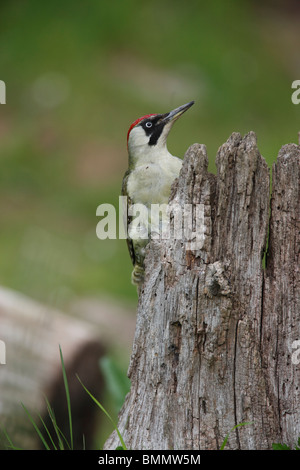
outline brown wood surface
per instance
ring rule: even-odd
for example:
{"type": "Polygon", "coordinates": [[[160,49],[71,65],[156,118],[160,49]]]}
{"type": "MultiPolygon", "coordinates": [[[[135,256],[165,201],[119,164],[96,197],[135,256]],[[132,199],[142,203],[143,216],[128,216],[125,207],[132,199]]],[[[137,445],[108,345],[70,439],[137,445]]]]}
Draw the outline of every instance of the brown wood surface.
{"type": "MultiPolygon", "coordinates": [[[[187,150],[180,176],[173,186],[170,204],[203,204],[205,232],[203,246],[193,251],[187,249],[189,239],[152,240],[148,247],[145,282],[140,292],[135,335],[128,374],[131,380],[131,389],[120,412],[118,426],[129,449],[219,449],[229,430],[239,423],[252,422],[231,432],[226,449],[270,449],[273,442],[283,442],[293,447],[300,434],[300,366],[292,360],[293,342],[300,339],[299,270],[299,175],[300,147],[291,143],[283,147],[273,168],[273,186],[270,206],[270,171],[257,146],[255,133],[251,132],[245,136],[235,133],[219,149],[216,160],[217,175],[207,173],[208,163],[205,146],[194,144],[187,150]]],[[[120,445],[115,431],[107,441],[105,447],[113,449],[120,445]]]]}

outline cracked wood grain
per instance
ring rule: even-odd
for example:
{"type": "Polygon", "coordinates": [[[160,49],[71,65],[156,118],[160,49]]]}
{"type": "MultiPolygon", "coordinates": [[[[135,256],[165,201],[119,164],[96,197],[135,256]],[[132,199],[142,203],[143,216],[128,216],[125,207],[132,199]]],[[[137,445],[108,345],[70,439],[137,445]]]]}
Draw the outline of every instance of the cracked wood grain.
{"type": "MultiPolygon", "coordinates": [[[[139,296],[135,337],[128,373],[131,381],[131,389],[120,412],[118,425],[128,447],[132,449],[218,449],[232,426],[246,421],[254,424],[238,428],[231,434],[226,447],[230,449],[270,449],[273,442],[283,441],[293,445],[300,434],[299,424],[299,368],[291,363],[291,341],[300,337],[299,324],[299,260],[296,255],[299,233],[296,228],[299,221],[299,146],[291,144],[282,148],[274,167],[270,227],[269,231],[270,191],[269,168],[258,150],[255,133],[251,132],[245,136],[235,133],[220,147],[216,159],[217,174],[213,175],[207,172],[208,162],[205,145],[193,144],[186,153],[180,175],[173,186],[169,205],[202,204],[204,208],[204,241],[202,247],[194,251],[188,249],[189,238],[151,241],[148,247],[145,282],[139,296]],[[264,272],[262,262],[270,230],[266,271],[264,272]]],[[[104,448],[115,448],[119,444],[116,433],[112,433],[104,448]]]]}

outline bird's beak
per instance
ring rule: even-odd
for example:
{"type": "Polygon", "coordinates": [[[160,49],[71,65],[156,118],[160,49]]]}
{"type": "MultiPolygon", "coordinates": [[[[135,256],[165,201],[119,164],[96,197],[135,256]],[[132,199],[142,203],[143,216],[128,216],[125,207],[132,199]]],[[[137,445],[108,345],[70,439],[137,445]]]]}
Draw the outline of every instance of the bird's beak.
{"type": "Polygon", "coordinates": [[[194,104],[194,101],[192,101],[179,107],[163,115],[162,116],[160,122],[166,124],[170,122],[174,122],[187,110],[194,104]]]}

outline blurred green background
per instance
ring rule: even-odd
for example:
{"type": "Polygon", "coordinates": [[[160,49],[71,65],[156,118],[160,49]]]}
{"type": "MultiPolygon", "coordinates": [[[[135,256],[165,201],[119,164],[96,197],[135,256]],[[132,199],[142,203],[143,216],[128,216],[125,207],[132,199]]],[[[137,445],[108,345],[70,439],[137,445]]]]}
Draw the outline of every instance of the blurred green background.
{"type": "Polygon", "coordinates": [[[106,202],[117,205],[122,176],[127,164],[126,133],[131,122],[141,115],[153,112],[164,112],[192,99],[197,103],[175,127],[169,137],[169,150],[180,157],[192,142],[207,144],[212,172],[217,149],[234,130],[243,133],[253,130],[257,133],[260,151],[271,165],[282,144],[298,141],[300,107],[291,103],[291,82],[300,77],[300,35],[298,2],[213,1],[126,1],[90,0],[83,2],[69,0],[48,2],[12,0],[0,3],[0,78],[5,81],[7,89],[7,104],[0,107],[0,211],[1,219],[0,242],[0,284],[18,289],[36,298],[61,305],[73,296],[104,293],[135,301],[136,293],[130,282],[131,265],[125,242],[116,240],[99,241],[95,234],[97,205],[106,202]]]}
{"type": "Polygon", "coordinates": [[[300,10],[298,1],[203,1],[155,0],[144,2],[133,0],[41,1],[3,0],[0,7],[0,79],[6,83],[6,104],[0,107],[0,284],[15,289],[43,302],[67,310],[69,303],[81,297],[106,296],[135,307],[137,299],[136,289],[130,284],[131,264],[124,239],[99,241],[96,236],[96,207],[103,202],[117,206],[123,174],[127,167],[126,135],[128,127],[137,117],[149,113],[164,113],[192,99],[196,104],[175,126],[169,137],[169,151],[181,157],[189,145],[195,142],[206,144],[212,172],[217,149],[234,130],[244,134],[251,130],[256,132],[260,151],[270,165],[274,162],[281,146],[290,142],[297,142],[300,125],[300,107],[291,103],[291,83],[300,77],[300,10]]]}

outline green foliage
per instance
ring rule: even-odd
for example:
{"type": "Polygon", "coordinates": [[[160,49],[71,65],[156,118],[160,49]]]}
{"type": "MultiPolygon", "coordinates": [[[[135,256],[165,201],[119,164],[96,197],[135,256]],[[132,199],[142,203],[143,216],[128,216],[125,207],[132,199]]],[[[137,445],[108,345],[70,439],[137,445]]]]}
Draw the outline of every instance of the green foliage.
{"type": "Polygon", "coordinates": [[[291,450],[290,447],[285,444],[275,443],[272,444],[272,449],[275,450],[291,450]]]}
{"type": "MultiPolygon", "coordinates": [[[[272,445],[272,449],[275,450],[293,450],[286,444],[277,443],[273,443],[272,445]]],[[[299,436],[297,443],[294,447],[294,450],[300,450],[300,438],[299,436]]]]}
{"type": "Polygon", "coordinates": [[[78,376],[77,377],[78,379],[85,390],[91,398],[96,404],[99,408],[108,418],[112,424],[117,433],[121,443],[121,446],[117,447],[116,451],[117,450],[121,450],[119,449],[126,450],[127,450],[127,448],[124,441],[122,436],[116,424],[110,415],[97,399],[91,394],[83,384],[78,376]]]}
{"type": "Polygon", "coordinates": [[[22,449],[14,445],[10,437],[5,428],[2,428],[1,430],[8,443],[6,446],[8,449],[15,450],[22,450],[22,449]]]}
{"type": "MultiPolygon", "coordinates": [[[[70,437],[69,442],[62,432],[56,420],[54,412],[47,398],[45,398],[49,417],[50,417],[53,428],[52,432],[54,431],[58,444],[54,443],[56,442],[51,432],[40,415],[39,416],[40,423],[37,422],[23,403],[21,405],[45,449],[46,450],[73,450],[73,428],[72,423],[71,400],[69,389],[67,376],[61,347],[59,347],[62,371],[67,404],[68,411],[69,427],[70,437]],[[40,429],[44,429],[47,439],[43,434],[40,429]]],[[[84,389],[99,408],[107,417],[113,425],[120,439],[121,446],[118,446],[116,450],[127,450],[124,440],[116,424],[111,416],[98,400],[87,389],[81,381],[79,377],[77,376],[80,383],[84,389]]],[[[7,447],[14,450],[19,450],[18,446],[15,446],[5,429],[3,429],[3,433],[8,442],[7,447]]],[[[83,451],[85,448],[85,441],[83,435],[83,451]]]]}
{"type": "MultiPolygon", "coordinates": [[[[59,347],[62,371],[68,411],[70,438],[69,442],[62,432],[56,420],[54,412],[47,398],[45,398],[48,412],[58,444],[58,446],[50,431],[40,414],[39,419],[42,426],[36,422],[32,415],[23,403],[21,404],[27,416],[38,436],[46,451],[47,450],[73,450],[73,428],[72,423],[71,400],[69,389],[67,376],[61,347],[59,347]],[[40,426],[44,430],[48,439],[48,441],[41,431],[40,426]]],[[[100,362],[101,369],[107,379],[108,387],[114,396],[116,404],[120,405],[121,399],[128,390],[129,383],[124,379],[121,371],[117,364],[112,359],[107,357],[100,362]]],[[[115,421],[103,406],[92,394],[85,386],[77,375],[78,380],[89,396],[110,421],[118,435],[121,445],[116,448],[116,450],[127,450],[127,447],[115,421]]],[[[225,437],[225,438],[219,450],[224,450],[229,438],[231,432],[242,426],[254,424],[251,422],[243,422],[234,426],[225,437]]],[[[14,450],[20,450],[12,441],[4,428],[2,431],[8,443],[7,447],[14,450]]],[[[279,443],[272,443],[273,450],[292,450],[288,445],[279,443]]],[[[300,436],[295,446],[295,450],[300,450],[300,436]]],[[[85,447],[85,442],[83,436],[83,450],[85,447]]]]}
{"type": "Polygon", "coordinates": [[[109,356],[105,356],[100,359],[99,365],[102,375],[103,375],[106,386],[113,403],[116,412],[118,413],[124,402],[124,398],[129,391],[130,387],[130,381],[125,373],[123,368],[121,368],[118,361],[109,356]]]}
{"type": "Polygon", "coordinates": [[[65,390],[67,402],[68,412],[69,423],[70,435],[70,448],[73,449],[73,434],[72,421],[71,402],[69,390],[67,377],[63,358],[61,347],[59,347],[61,363],[65,390]]]}
{"type": "Polygon", "coordinates": [[[227,443],[230,433],[239,427],[252,424],[254,423],[250,422],[243,422],[234,426],[229,432],[226,436],[220,448],[220,450],[224,450],[225,447],[227,443]]]}
{"type": "MultiPolygon", "coordinates": [[[[47,398],[45,397],[47,407],[47,411],[51,421],[53,428],[52,430],[49,429],[41,415],[38,415],[40,423],[36,420],[34,418],[25,405],[21,403],[22,407],[38,436],[46,451],[47,450],[73,450],[73,429],[72,424],[71,401],[70,397],[67,377],[61,348],[59,347],[62,371],[67,404],[70,435],[69,442],[62,432],[58,424],[53,410],[47,398]],[[55,443],[55,439],[53,435],[53,431],[56,437],[58,445],[55,443]],[[45,432],[46,438],[41,431],[41,429],[45,432]]],[[[8,447],[12,449],[18,449],[13,443],[5,430],[4,429],[4,434],[8,442],[8,447]]]]}

